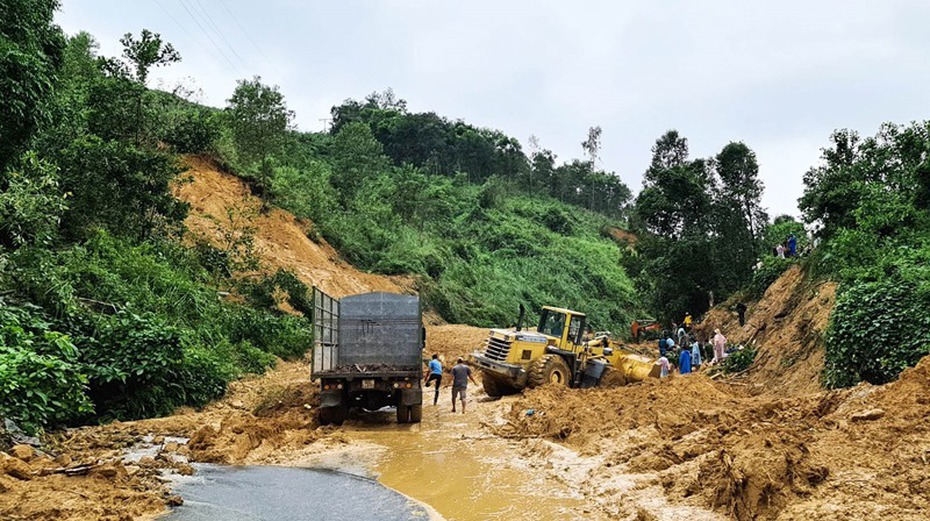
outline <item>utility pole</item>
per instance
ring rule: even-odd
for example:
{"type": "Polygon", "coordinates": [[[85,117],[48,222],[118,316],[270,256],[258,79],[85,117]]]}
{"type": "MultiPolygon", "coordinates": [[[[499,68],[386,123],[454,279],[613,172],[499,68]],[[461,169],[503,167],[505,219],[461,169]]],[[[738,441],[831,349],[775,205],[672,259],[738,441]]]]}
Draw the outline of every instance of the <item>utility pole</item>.
{"type": "Polygon", "coordinates": [[[333,120],[330,118],[319,118],[319,121],[323,122],[323,132],[325,132],[328,130],[329,122],[333,120]]]}

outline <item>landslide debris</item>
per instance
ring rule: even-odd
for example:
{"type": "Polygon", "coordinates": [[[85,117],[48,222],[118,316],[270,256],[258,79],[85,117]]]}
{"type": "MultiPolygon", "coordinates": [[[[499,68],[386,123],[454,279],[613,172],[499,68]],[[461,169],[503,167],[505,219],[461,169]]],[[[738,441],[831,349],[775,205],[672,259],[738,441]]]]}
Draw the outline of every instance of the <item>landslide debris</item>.
{"type": "Polygon", "coordinates": [[[820,376],[824,366],[823,336],[836,300],[837,284],[833,282],[811,283],[798,265],[793,265],[771,285],[758,302],[745,302],[748,306],[745,325],[740,328],[737,315],[732,309],[735,301],[711,309],[695,329],[699,338],[705,340],[712,337],[714,329],[719,328],[731,344],[740,344],[758,349],[756,359],[748,372],[746,380],[752,389],[762,392],[804,393],[820,391],[820,376]]]}
{"type": "Polygon", "coordinates": [[[504,424],[492,428],[499,434],[511,438],[541,438],[561,441],[583,453],[598,457],[604,464],[589,477],[592,486],[630,475],[647,475],[666,495],[682,504],[709,507],[733,519],[925,519],[930,505],[930,423],[930,356],[904,373],[898,381],[878,388],[865,384],[847,390],[789,395],[752,395],[745,386],[716,382],[700,374],[609,389],[574,390],[548,386],[532,390],[514,402],[504,424]]]}

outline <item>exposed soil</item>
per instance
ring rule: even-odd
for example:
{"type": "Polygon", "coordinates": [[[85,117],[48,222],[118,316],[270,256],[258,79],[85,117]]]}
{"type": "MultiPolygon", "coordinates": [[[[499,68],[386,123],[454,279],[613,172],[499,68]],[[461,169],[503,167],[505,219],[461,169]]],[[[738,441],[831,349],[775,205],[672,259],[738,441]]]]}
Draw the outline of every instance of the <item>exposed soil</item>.
{"type": "Polygon", "coordinates": [[[747,373],[747,380],[755,392],[782,392],[797,393],[816,392],[820,390],[820,377],[824,364],[823,335],[835,302],[837,285],[831,282],[813,285],[806,280],[799,266],[793,265],[766,292],[759,302],[748,302],[745,325],[740,328],[737,313],[731,309],[736,302],[732,301],[710,311],[696,328],[699,338],[706,339],[711,337],[715,328],[721,329],[729,343],[755,347],[758,351],[757,358],[747,373]]]}

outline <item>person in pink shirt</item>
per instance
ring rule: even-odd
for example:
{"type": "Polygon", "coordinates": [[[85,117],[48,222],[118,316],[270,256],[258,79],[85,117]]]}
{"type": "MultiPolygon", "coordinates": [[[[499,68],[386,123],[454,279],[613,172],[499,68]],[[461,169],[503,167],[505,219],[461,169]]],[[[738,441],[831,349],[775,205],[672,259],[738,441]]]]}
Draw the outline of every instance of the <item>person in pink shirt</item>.
{"type": "Polygon", "coordinates": [[[713,338],[714,356],[711,364],[717,364],[723,361],[724,357],[724,351],[726,343],[726,337],[722,335],[719,329],[714,329],[715,334],[713,338]]]}
{"type": "Polygon", "coordinates": [[[662,355],[658,361],[660,368],[660,378],[665,378],[669,376],[670,370],[670,363],[668,359],[665,355],[662,355]]]}

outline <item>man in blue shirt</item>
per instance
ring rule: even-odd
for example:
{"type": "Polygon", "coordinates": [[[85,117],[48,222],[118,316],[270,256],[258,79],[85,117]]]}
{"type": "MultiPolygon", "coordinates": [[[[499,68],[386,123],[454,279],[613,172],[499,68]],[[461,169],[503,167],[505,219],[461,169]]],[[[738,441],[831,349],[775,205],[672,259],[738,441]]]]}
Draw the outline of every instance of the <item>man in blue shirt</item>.
{"type": "Polygon", "coordinates": [[[687,349],[682,349],[681,353],[679,357],[679,371],[681,375],[683,375],[691,373],[691,352],[687,349]]]}
{"type": "Polygon", "coordinates": [[[442,365],[438,358],[438,354],[433,354],[427,370],[428,376],[425,375],[426,381],[425,387],[430,387],[430,382],[435,381],[435,386],[434,405],[437,405],[440,391],[440,386],[442,375],[442,365]]]}

